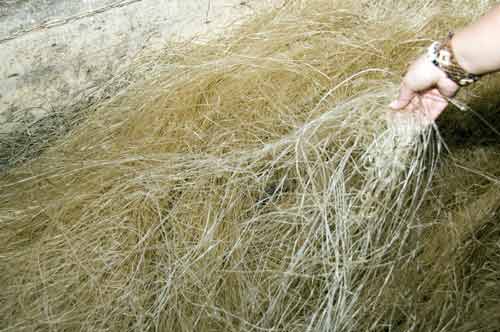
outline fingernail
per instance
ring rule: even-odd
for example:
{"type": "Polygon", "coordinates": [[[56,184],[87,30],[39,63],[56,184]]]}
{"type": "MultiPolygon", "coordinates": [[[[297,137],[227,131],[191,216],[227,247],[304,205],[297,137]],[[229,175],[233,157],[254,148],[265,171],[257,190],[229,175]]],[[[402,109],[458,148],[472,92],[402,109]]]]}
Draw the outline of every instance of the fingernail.
{"type": "Polygon", "coordinates": [[[389,105],[389,107],[393,109],[397,109],[398,107],[398,101],[396,100],[394,101],[392,101],[389,105]]]}

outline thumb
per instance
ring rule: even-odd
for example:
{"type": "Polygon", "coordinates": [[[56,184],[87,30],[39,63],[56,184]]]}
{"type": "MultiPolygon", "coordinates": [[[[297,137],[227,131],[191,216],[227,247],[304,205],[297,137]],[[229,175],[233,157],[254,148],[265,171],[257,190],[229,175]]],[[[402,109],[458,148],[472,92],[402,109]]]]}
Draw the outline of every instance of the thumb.
{"type": "Polygon", "coordinates": [[[450,79],[446,77],[447,78],[442,78],[438,81],[437,86],[438,89],[440,93],[444,96],[449,97],[453,97],[457,92],[459,88],[459,86],[454,82],[450,79]]]}
{"type": "Polygon", "coordinates": [[[406,107],[416,95],[416,92],[415,92],[410,89],[403,83],[401,86],[398,98],[399,99],[395,100],[389,104],[389,107],[395,110],[400,110],[406,107]]]}

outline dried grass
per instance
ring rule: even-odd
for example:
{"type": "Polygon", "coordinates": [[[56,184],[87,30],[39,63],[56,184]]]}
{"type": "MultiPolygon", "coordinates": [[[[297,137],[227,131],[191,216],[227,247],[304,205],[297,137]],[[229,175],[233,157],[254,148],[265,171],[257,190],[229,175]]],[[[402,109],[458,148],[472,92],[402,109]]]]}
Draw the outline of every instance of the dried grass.
{"type": "Polygon", "coordinates": [[[86,120],[33,161],[10,170],[0,181],[0,269],[1,331],[476,331],[491,331],[498,326],[500,300],[494,293],[500,284],[498,150],[493,147],[461,151],[443,156],[439,132],[414,114],[387,114],[387,105],[396,92],[398,79],[406,64],[432,38],[442,34],[444,23],[459,25],[470,19],[449,8],[479,13],[488,6],[459,1],[408,2],[404,1],[318,1],[291,2],[280,10],[256,18],[230,38],[202,46],[167,48],[162,54],[137,64],[136,70],[148,67],[149,77],[98,107],[86,120]],[[491,166],[476,169],[479,161],[491,166]]]}

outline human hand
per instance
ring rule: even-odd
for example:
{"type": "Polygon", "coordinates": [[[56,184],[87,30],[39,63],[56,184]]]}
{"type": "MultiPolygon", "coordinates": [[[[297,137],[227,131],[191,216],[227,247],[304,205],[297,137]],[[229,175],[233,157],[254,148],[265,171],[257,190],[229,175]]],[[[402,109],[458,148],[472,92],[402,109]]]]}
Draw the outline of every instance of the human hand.
{"type": "Polygon", "coordinates": [[[447,77],[445,73],[431,62],[425,54],[416,60],[410,67],[403,79],[398,98],[389,105],[392,109],[423,113],[428,120],[433,121],[444,111],[448,104],[448,98],[454,96],[457,92],[459,88],[457,84],[447,77]]]}

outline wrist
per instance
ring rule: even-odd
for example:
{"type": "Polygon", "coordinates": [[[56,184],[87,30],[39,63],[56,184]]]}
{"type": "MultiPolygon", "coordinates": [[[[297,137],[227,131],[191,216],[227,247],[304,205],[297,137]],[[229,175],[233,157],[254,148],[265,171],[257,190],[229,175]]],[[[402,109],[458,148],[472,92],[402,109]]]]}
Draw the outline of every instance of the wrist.
{"type": "Polygon", "coordinates": [[[480,69],[475,63],[476,63],[471,56],[469,51],[470,45],[464,41],[461,34],[458,33],[452,37],[450,41],[450,45],[453,53],[455,57],[457,63],[467,72],[476,75],[481,75],[486,73],[480,69]]]}
{"type": "Polygon", "coordinates": [[[428,49],[427,56],[434,65],[445,73],[447,77],[458,85],[463,87],[471,84],[475,82],[480,78],[478,74],[471,73],[468,69],[464,68],[463,64],[468,62],[463,59],[463,53],[460,53],[460,57],[458,60],[452,42],[454,34],[450,33],[447,38],[447,39],[442,42],[434,42],[428,49]]]}

